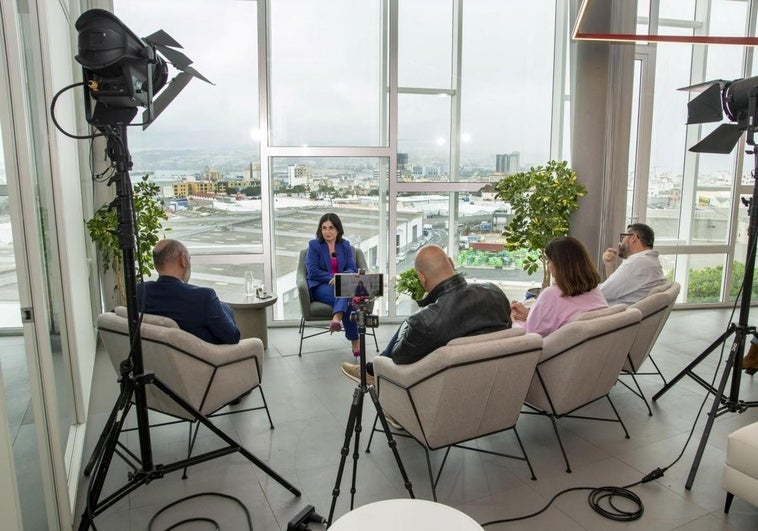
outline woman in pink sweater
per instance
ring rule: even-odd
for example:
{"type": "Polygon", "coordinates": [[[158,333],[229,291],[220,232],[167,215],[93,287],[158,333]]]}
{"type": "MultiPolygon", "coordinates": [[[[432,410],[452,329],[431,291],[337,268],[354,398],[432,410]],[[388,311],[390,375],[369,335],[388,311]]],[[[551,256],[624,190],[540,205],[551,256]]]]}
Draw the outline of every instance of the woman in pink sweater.
{"type": "Polygon", "coordinates": [[[512,316],[515,325],[521,324],[528,332],[535,332],[545,337],[567,323],[579,313],[608,307],[606,300],[597,286],[600,282],[600,276],[586,249],[581,242],[572,237],[558,237],[549,242],[544,251],[554,284],[542,290],[540,294],[530,308],[526,308],[521,302],[515,301],[511,304],[512,316]]]}

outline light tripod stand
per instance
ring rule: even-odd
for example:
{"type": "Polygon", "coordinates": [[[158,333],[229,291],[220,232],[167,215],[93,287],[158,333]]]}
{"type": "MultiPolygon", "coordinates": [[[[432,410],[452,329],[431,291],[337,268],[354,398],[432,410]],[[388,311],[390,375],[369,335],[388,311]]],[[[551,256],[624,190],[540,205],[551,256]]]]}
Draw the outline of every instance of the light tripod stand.
{"type": "Polygon", "coordinates": [[[97,126],[108,137],[108,153],[117,170],[110,182],[116,182],[116,198],[114,202],[117,209],[119,226],[119,244],[122,251],[122,263],[125,287],[131,349],[128,358],[120,365],[120,393],[106,423],[85,473],[95,470],[87,491],[85,508],[79,527],[79,531],[86,531],[91,525],[94,518],[139,487],[172,472],[232,453],[238,452],[296,496],[300,496],[300,491],[226,434],[152,373],[144,370],[141,344],[140,323],[136,292],[134,213],[131,198],[131,185],[128,172],[131,166],[131,161],[127,148],[126,125],[114,126],[97,126]],[[224,447],[168,464],[155,464],[153,460],[146,394],[146,385],[153,385],[191,415],[193,419],[210,430],[226,443],[224,447]],[[100,496],[114,454],[118,453],[117,444],[133,402],[136,409],[137,426],[139,437],[139,464],[129,473],[127,483],[101,501],[100,496]]]}
{"type": "MultiPolygon", "coordinates": [[[[751,198],[747,203],[749,218],[747,252],[738,323],[731,323],[726,331],[651,398],[654,402],[685,376],[689,376],[714,396],[713,404],[708,414],[708,418],[685,485],[686,490],[691,489],[714,422],[717,417],[728,412],[744,413],[749,408],[758,406],[757,401],[744,401],[740,399],[740,388],[742,373],[742,358],[747,337],[756,333],[755,326],[748,326],[756,255],[756,242],[758,238],[758,179],[758,153],[755,146],[753,125],[748,129],[747,142],[753,148],[750,152],[754,157],[754,167],[753,174],[754,184],[751,198]],[[733,334],[734,338],[717,389],[693,371],[708,355],[729,339],[733,334]],[[726,384],[731,376],[730,394],[725,394],[726,384]]],[[[750,96],[751,115],[754,115],[756,94],[750,96]]]]}
{"type": "Polygon", "coordinates": [[[354,509],[359,452],[360,434],[362,430],[362,417],[365,394],[369,394],[376,409],[377,414],[387,438],[389,447],[392,451],[407,490],[411,498],[415,498],[412,487],[396,447],[397,443],[394,439],[381,406],[374,385],[367,385],[366,368],[365,340],[367,317],[366,305],[369,301],[364,299],[357,302],[357,309],[352,315],[358,323],[360,350],[360,382],[354,391],[348,419],[346,426],[344,443],[341,449],[341,457],[332,497],[331,507],[327,521],[327,527],[331,526],[337,500],[340,493],[340,487],[353,432],[355,433],[351,489],[350,509],[354,509]]]}

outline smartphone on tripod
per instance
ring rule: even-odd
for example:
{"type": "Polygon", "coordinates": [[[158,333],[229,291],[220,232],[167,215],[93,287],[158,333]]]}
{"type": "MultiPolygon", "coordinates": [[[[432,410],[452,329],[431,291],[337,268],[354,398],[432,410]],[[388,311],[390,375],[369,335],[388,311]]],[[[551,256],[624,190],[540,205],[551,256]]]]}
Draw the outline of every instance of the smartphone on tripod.
{"type": "Polygon", "coordinates": [[[350,298],[363,297],[367,299],[377,298],[382,296],[384,287],[383,278],[383,274],[379,273],[368,274],[366,273],[341,273],[335,275],[334,292],[336,298],[350,298]]]}

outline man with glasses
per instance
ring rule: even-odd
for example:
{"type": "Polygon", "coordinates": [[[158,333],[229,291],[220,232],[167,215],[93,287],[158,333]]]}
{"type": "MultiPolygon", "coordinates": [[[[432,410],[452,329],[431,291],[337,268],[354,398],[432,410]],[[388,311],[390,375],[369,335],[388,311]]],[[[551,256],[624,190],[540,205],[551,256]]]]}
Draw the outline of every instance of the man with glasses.
{"type": "Polygon", "coordinates": [[[654,232],[649,226],[641,223],[636,223],[628,226],[626,232],[621,233],[617,248],[607,248],[602,257],[605,268],[606,278],[599,286],[609,305],[620,304],[629,305],[639,301],[647,295],[651,289],[665,282],[665,278],[659,259],[658,251],[653,250],[654,238],[654,232]],[[619,257],[623,259],[622,263],[617,266],[617,261],[619,257]]]}

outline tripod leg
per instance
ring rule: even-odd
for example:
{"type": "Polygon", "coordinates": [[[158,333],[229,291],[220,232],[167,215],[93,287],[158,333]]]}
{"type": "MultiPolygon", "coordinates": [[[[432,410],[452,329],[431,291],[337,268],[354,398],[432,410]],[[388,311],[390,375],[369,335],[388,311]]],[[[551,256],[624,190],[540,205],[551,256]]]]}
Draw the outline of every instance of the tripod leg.
{"type": "Polygon", "coordinates": [[[687,490],[691,489],[700,463],[714,422],[721,404],[721,399],[733,366],[735,357],[739,354],[740,346],[744,343],[739,336],[732,345],[720,383],[710,411],[708,414],[708,418],[698,446],[685,486],[687,490]]]}
{"type": "Polygon", "coordinates": [[[404,482],[404,486],[409,492],[410,498],[415,499],[415,496],[412,489],[412,485],[409,479],[397,449],[397,445],[382,409],[376,391],[372,385],[368,389],[372,400],[377,412],[377,416],[381,423],[387,439],[389,447],[393,453],[395,459],[404,482]]]}
{"type": "Polygon", "coordinates": [[[363,394],[360,387],[356,387],[353,397],[345,432],[345,437],[343,445],[341,449],[341,457],[336,480],[332,495],[332,500],[329,515],[327,521],[327,528],[331,526],[335,509],[337,499],[340,493],[340,487],[347,456],[349,452],[350,442],[358,415],[362,413],[363,394]]]}
{"type": "Polygon", "coordinates": [[[355,421],[354,431],[355,435],[354,439],[353,456],[353,463],[351,487],[350,510],[354,509],[354,504],[356,489],[358,462],[360,454],[360,436],[362,429],[362,416],[365,388],[359,386],[359,406],[355,421]]]}
{"type": "Polygon", "coordinates": [[[736,329],[732,323],[729,328],[704,351],[688,365],[651,398],[655,401],[677,383],[681,378],[690,373],[690,371],[702,361],[714,350],[728,338],[736,329]]]}
{"type": "Polygon", "coordinates": [[[120,401],[118,399],[114,404],[114,405],[102,431],[100,435],[97,443],[84,470],[84,476],[88,478],[97,460],[101,454],[109,433],[115,421],[118,411],[121,407],[120,401]]]}
{"type": "MultiPolygon", "coordinates": [[[[109,421],[101,435],[102,443],[97,454],[93,454],[91,461],[93,466],[97,465],[95,469],[95,474],[90,481],[85,504],[85,510],[80,522],[79,531],[86,531],[90,526],[95,515],[106,507],[99,507],[98,503],[113,456],[116,452],[116,446],[129,410],[131,405],[131,398],[133,387],[130,383],[122,387],[121,393],[117,401],[109,421]]],[[[117,498],[112,501],[114,502],[121,498],[117,498]]]]}
{"type": "Polygon", "coordinates": [[[196,410],[182,398],[158,379],[154,378],[151,383],[157,387],[177,404],[193,415],[198,422],[210,430],[230,446],[234,448],[250,461],[285,488],[297,496],[301,495],[300,491],[282,477],[276,472],[229,436],[206,417],[196,410]]]}

